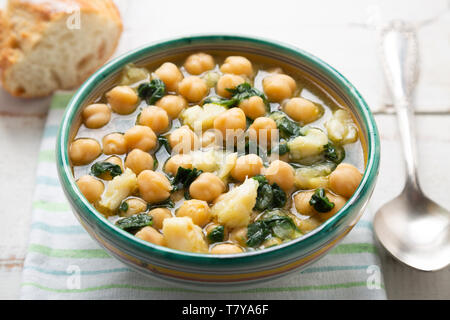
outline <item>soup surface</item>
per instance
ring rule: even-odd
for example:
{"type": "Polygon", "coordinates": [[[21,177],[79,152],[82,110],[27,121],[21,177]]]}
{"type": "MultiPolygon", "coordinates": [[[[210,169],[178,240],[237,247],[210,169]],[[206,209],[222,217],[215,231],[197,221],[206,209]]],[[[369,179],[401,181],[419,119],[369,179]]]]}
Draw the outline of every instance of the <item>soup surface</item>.
{"type": "Polygon", "coordinates": [[[139,238],[154,244],[189,252],[220,254],[241,253],[275,246],[310,232],[338,212],[359,186],[364,168],[364,152],[358,127],[350,112],[331,92],[299,70],[271,59],[252,55],[211,51],[183,55],[141,66],[127,65],[114,84],[82,110],[81,123],[69,148],[69,155],[78,187],[88,201],[114,224],[139,238]]]}

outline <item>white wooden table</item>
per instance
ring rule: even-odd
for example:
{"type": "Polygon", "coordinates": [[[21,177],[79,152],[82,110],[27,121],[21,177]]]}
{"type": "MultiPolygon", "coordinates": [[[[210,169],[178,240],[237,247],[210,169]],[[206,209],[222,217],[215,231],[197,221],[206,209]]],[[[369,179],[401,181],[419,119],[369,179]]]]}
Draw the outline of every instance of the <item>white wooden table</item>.
{"type": "MultiPolygon", "coordinates": [[[[155,6],[149,0],[117,0],[125,23],[125,30],[117,54],[151,41],[194,33],[240,33],[276,39],[298,46],[320,57],[341,71],[361,92],[375,112],[382,144],[380,177],[370,205],[375,210],[402,190],[404,174],[401,150],[395,117],[389,113],[389,100],[378,61],[376,31],[362,26],[367,23],[382,23],[392,19],[415,21],[431,18],[431,22],[419,30],[421,62],[421,77],[417,90],[416,103],[420,176],[423,188],[430,197],[445,207],[450,209],[450,198],[447,193],[450,188],[450,45],[450,14],[446,0],[425,1],[361,1],[357,0],[333,1],[315,1],[261,0],[256,3],[252,1],[230,0],[225,4],[208,0],[196,1],[164,1],[155,6]]],[[[0,90],[0,290],[0,299],[18,299],[31,215],[31,206],[34,186],[37,155],[50,99],[24,100],[12,98],[0,90]]],[[[434,273],[416,272],[397,263],[381,249],[384,275],[388,297],[392,299],[418,298],[427,299],[450,299],[450,268],[434,273]]],[[[7,0],[0,0],[1,8],[7,0]]]]}

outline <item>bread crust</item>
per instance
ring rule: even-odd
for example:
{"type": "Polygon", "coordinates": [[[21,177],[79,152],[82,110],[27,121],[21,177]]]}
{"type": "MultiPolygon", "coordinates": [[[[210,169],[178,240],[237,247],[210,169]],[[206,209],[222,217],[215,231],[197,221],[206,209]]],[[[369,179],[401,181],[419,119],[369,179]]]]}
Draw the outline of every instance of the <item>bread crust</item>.
{"type": "MultiPolygon", "coordinates": [[[[118,36],[111,40],[114,42],[112,51],[106,52],[102,58],[102,64],[109,59],[118,45],[123,28],[122,20],[118,9],[115,5],[112,0],[9,0],[5,12],[0,11],[0,79],[3,84],[3,88],[13,95],[21,97],[34,97],[45,96],[48,94],[36,95],[30,95],[10,89],[6,82],[8,71],[39,44],[46,31],[52,23],[68,18],[75,10],[79,10],[80,14],[94,14],[103,17],[116,25],[119,31],[118,36]]],[[[86,77],[83,77],[74,87],[82,83],[86,77]]],[[[94,72],[96,68],[90,71],[90,73],[94,72]]]]}

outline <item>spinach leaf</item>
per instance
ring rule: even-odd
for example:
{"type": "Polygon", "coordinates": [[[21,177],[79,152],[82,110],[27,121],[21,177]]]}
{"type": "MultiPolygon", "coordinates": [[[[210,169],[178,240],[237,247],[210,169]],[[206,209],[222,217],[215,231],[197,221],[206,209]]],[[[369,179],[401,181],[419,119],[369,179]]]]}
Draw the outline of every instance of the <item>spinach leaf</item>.
{"type": "Polygon", "coordinates": [[[252,178],[257,181],[261,184],[267,184],[268,182],[267,178],[263,175],[257,175],[253,177],[252,178]]]}
{"type": "Polygon", "coordinates": [[[142,83],[138,88],[138,96],[142,99],[146,101],[148,105],[152,105],[157,101],[163,97],[165,95],[166,89],[165,85],[163,81],[159,79],[154,79],[147,83],[142,83]]]}
{"type": "Polygon", "coordinates": [[[263,211],[265,210],[273,207],[274,198],[273,191],[272,187],[268,184],[260,184],[257,190],[257,197],[256,202],[254,208],[255,209],[259,211],[263,211]]]}
{"type": "Polygon", "coordinates": [[[210,96],[212,97],[208,97],[203,101],[203,105],[208,104],[215,104],[223,106],[229,108],[234,107],[236,102],[234,99],[228,99],[217,96],[210,96]]]}
{"type": "Polygon", "coordinates": [[[210,244],[211,243],[222,242],[224,239],[224,226],[218,226],[216,227],[208,233],[207,238],[210,244]]]}
{"type": "Polygon", "coordinates": [[[276,124],[279,131],[280,137],[287,139],[298,136],[302,135],[301,130],[301,126],[297,123],[291,120],[285,116],[284,116],[274,121],[276,124]]]}
{"type": "Polygon", "coordinates": [[[254,96],[258,96],[262,98],[265,104],[268,105],[268,101],[266,97],[262,92],[257,89],[252,87],[249,83],[243,83],[232,89],[227,88],[226,90],[232,94],[232,98],[228,99],[216,96],[206,98],[202,104],[212,103],[224,106],[229,108],[236,107],[244,100],[248,99],[254,96]]]}
{"type": "Polygon", "coordinates": [[[272,234],[277,237],[283,240],[290,239],[294,239],[295,235],[297,229],[291,218],[286,216],[277,216],[276,219],[272,219],[271,222],[272,234]]]}
{"type": "Polygon", "coordinates": [[[289,148],[287,144],[288,143],[280,143],[272,149],[270,150],[270,154],[277,152],[279,153],[277,154],[281,156],[289,152],[289,148]]]}
{"type": "Polygon", "coordinates": [[[265,221],[256,221],[256,222],[249,224],[247,230],[247,240],[246,242],[247,246],[251,247],[255,247],[260,245],[267,239],[271,236],[271,231],[269,227],[265,221]]]}
{"type": "Polygon", "coordinates": [[[267,104],[267,100],[266,96],[262,92],[257,89],[252,87],[249,83],[243,83],[232,89],[227,88],[226,90],[230,92],[232,95],[232,100],[233,98],[236,102],[236,106],[237,105],[244,100],[248,99],[254,96],[256,96],[261,97],[266,104],[267,104]]]}
{"type": "Polygon", "coordinates": [[[195,168],[193,169],[187,169],[180,166],[177,171],[176,175],[172,182],[173,187],[173,191],[175,191],[179,190],[184,187],[185,191],[184,195],[186,199],[190,199],[190,196],[188,190],[190,185],[199,175],[203,173],[203,171],[195,168]]]}
{"type": "Polygon", "coordinates": [[[162,136],[158,136],[158,140],[159,146],[158,150],[162,147],[164,147],[167,151],[168,152],[170,153],[170,149],[171,150],[169,142],[167,138],[162,136]]]}
{"type": "Polygon", "coordinates": [[[147,206],[147,210],[151,210],[157,208],[174,208],[175,205],[173,201],[169,198],[168,199],[162,202],[156,204],[152,204],[148,203],[147,206]]]}
{"type": "Polygon", "coordinates": [[[323,188],[318,188],[320,189],[316,189],[309,202],[310,205],[313,206],[316,211],[324,213],[330,211],[334,208],[335,204],[329,200],[323,188]]]}
{"type": "Polygon", "coordinates": [[[262,219],[255,222],[251,224],[249,224],[247,234],[247,245],[251,247],[255,247],[260,245],[266,240],[273,236],[275,236],[283,240],[295,238],[296,234],[298,231],[296,226],[290,217],[287,216],[283,211],[279,210],[275,210],[265,213],[262,217],[262,219]]]}
{"type": "Polygon", "coordinates": [[[281,208],[285,206],[287,201],[287,198],[285,193],[275,182],[272,186],[273,198],[273,207],[276,208],[281,208]]]}
{"type": "Polygon", "coordinates": [[[345,157],[345,152],[344,148],[340,146],[336,146],[331,140],[328,144],[324,145],[324,154],[325,158],[337,164],[341,163],[342,161],[345,157]]]}
{"type": "Polygon", "coordinates": [[[126,203],[125,201],[121,203],[119,207],[119,211],[121,212],[125,212],[127,211],[129,207],[127,201],[126,203]]]}
{"type": "Polygon", "coordinates": [[[141,228],[152,225],[152,217],[146,213],[142,213],[118,220],[115,224],[120,228],[130,233],[134,234],[140,230],[141,228]]]}
{"type": "Polygon", "coordinates": [[[91,168],[91,172],[94,176],[99,177],[104,173],[108,173],[113,177],[117,176],[122,174],[122,170],[120,166],[106,161],[102,161],[100,162],[96,162],[91,168]]]}
{"type": "Polygon", "coordinates": [[[269,183],[265,177],[261,175],[253,176],[253,179],[257,180],[259,184],[257,191],[257,197],[256,202],[254,208],[259,211],[263,211],[268,209],[279,208],[283,207],[286,203],[287,199],[285,192],[275,183],[271,185],[269,183]]]}

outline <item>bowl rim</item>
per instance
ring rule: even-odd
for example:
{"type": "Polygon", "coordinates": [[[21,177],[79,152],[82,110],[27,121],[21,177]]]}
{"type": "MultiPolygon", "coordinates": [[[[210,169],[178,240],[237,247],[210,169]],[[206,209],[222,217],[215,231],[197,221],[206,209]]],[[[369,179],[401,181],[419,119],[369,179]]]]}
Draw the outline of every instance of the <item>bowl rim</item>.
{"type": "Polygon", "coordinates": [[[77,210],[87,217],[91,217],[96,224],[109,232],[115,233],[121,240],[141,250],[142,255],[164,254],[164,258],[179,260],[197,264],[204,264],[231,261],[248,262],[253,258],[268,258],[286,251],[299,250],[308,244],[318,242],[331,230],[335,228],[350,212],[350,208],[364,200],[372,192],[378,172],[380,157],[380,147],[379,136],[375,120],[367,104],[358,91],[342,74],[325,62],[313,55],[292,45],[273,40],[253,36],[229,34],[199,34],[156,41],[149,43],[115,58],[100,68],[83,83],[73,96],[65,110],[58,134],[56,146],[56,162],[59,179],[69,201],[77,210]],[[218,42],[240,42],[250,45],[258,45],[272,48],[307,62],[331,79],[333,83],[340,85],[342,90],[353,102],[367,131],[367,158],[366,167],[360,184],[355,192],[342,208],[332,217],[312,231],[302,236],[274,247],[236,254],[213,255],[208,253],[198,253],[186,252],[152,244],[138,238],[114,225],[91,205],[80,192],[73,176],[68,155],[68,149],[71,125],[76,118],[78,109],[83,105],[91,92],[103,81],[129,63],[142,59],[152,51],[170,46],[177,46],[208,42],[218,42]]]}

